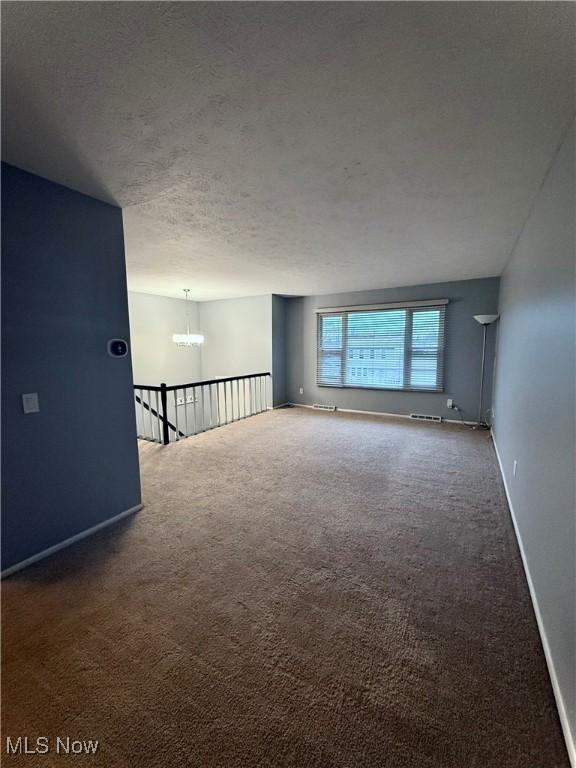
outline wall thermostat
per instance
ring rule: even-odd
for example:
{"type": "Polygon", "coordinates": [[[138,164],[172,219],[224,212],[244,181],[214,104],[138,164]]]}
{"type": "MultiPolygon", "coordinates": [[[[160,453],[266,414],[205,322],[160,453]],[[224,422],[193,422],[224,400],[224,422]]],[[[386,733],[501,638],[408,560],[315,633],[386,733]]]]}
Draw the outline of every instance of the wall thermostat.
{"type": "Polygon", "coordinates": [[[107,351],[110,356],[115,358],[122,357],[126,357],[128,350],[128,345],[126,341],[122,339],[110,339],[107,344],[107,351]]]}

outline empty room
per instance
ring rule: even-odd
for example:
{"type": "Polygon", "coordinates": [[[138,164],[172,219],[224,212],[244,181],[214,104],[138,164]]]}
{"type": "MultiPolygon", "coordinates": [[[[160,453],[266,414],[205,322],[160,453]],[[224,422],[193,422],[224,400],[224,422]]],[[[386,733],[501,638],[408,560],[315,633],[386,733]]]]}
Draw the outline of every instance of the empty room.
{"type": "Polygon", "coordinates": [[[1,765],[148,768],[576,768],[576,432],[575,83],[576,3],[560,2],[49,2],[2,0],[2,268],[1,765]]]}

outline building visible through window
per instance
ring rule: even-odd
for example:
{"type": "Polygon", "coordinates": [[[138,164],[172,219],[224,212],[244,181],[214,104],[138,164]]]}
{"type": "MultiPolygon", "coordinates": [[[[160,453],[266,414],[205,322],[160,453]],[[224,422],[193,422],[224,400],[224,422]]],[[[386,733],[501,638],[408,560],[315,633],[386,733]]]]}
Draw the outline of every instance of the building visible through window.
{"type": "Polygon", "coordinates": [[[444,300],[441,305],[396,307],[392,309],[349,310],[318,315],[318,356],[317,383],[326,386],[380,388],[385,389],[438,391],[443,390],[445,310],[444,300]],[[352,365],[354,360],[362,360],[362,367],[352,365]]]}

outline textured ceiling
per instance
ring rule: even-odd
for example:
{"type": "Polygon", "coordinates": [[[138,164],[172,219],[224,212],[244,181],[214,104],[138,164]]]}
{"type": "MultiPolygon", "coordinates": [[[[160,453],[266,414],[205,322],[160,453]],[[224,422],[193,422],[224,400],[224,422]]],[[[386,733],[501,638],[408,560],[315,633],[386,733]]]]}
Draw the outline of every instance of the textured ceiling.
{"type": "Polygon", "coordinates": [[[304,294],[421,283],[500,274],[574,107],[573,77],[574,5],[567,3],[297,3],[3,2],[3,157],[10,163],[124,207],[129,288],[177,297],[186,285],[197,300],[265,293],[304,294]]]}

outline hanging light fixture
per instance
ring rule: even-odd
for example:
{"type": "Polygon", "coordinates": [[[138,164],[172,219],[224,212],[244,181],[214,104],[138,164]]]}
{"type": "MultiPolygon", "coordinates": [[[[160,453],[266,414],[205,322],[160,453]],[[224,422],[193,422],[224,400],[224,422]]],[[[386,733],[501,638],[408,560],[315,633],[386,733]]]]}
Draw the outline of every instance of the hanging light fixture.
{"type": "Polygon", "coordinates": [[[185,294],[186,308],[186,333],[182,334],[173,334],[172,338],[173,342],[180,346],[187,347],[200,345],[204,343],[204,335],[200,334],[195,334],[190,332],[190,323],[188,307],[189,293],[191,289],[183,289],[185,294]]]}

